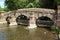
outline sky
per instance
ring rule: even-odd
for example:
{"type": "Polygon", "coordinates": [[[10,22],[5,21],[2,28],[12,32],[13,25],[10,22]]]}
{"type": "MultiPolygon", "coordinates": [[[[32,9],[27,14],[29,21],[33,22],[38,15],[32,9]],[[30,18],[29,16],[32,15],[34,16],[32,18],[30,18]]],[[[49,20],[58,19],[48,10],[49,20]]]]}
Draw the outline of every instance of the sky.
{"type": "Polygon", "coordinates": [[[4,7],[4,0],[0,0],[0,5],[3,9],[4,7]]]}

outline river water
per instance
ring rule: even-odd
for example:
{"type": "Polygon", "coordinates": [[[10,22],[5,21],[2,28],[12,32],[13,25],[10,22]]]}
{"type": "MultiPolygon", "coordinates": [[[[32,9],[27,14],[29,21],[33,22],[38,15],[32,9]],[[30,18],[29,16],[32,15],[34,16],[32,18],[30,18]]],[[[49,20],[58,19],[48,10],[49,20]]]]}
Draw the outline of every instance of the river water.
{"type": "Polygon", "coordinates": [[[18,25],[14,26],[8,26],[5,24],[1,25],[3,24],[0,24],[0,40],[55,40],[55,34],[54,34],[50,31],[48,29],[42,28],[29,29],[26,28],[26,26],[20,26],[22,25],[16,26],[18,25]]]}

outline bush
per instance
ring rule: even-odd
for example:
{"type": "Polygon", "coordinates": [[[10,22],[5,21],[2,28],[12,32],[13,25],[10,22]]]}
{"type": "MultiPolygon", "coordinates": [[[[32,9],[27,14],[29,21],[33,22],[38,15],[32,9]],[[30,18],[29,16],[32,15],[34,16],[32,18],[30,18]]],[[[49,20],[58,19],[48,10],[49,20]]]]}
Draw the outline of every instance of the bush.
{"type": "Polygon", "coordinates": [[[52,29],[50,30],[55,32],[56,30],[56,26],[54,25],[50,28],[52,29]]]}
{"type": "Polygon", "coordinates": [[[55,33],[60,34],[60,28],[57,29],[55,25],[54,25],[51,27],[51,31],[55,33]]]}

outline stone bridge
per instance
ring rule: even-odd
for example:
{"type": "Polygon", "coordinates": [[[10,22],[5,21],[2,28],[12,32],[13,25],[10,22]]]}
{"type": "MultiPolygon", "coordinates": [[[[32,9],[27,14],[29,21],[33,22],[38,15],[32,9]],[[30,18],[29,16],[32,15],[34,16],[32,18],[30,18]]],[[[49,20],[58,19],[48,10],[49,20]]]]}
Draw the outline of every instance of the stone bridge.
{"type": "Polygon", "coordinates": [[[12,11],[6,12],[2,14],[4,16],[1,16],[6,18],[9,14],[12,18],[11,22],[12,21],[16,21],[15,20],[18,16],[22,14],[28,17],[29,18],[33,16],[34,14],[35,19],[38,19],[40,17],[45,16],[51,19],[52,20],[54,20],[55,11],[53,9],[49,9],[39,8],[26,8],[24,9],[20,9],[12,11]]]}

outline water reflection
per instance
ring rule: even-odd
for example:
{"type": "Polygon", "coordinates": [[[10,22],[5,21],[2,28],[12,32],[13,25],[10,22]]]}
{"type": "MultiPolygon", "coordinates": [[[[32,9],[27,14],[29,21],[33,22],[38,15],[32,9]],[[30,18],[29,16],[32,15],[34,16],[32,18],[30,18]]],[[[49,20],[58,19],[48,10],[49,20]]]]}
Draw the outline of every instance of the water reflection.
{"type": "Polygon", "coordinates": [[[7,34],[5,32],[1,31],[0,32],[0,40],[7,40],[7,34]]]}
{"type": "Polygon", "coordinates": [[[0,28],[1,29],[0,32],[0,40],[55,40],[55,35],[51,33],[52,32],[45,30],[47,29],[42,28],[30,29],[26,29],[26,26],[20,26],[22,25],[18,26],[10,26],[5,28],[5,25],[4,28],[6,29],[2,29],[0,28]],[[45,35],[45,33],[46,33],[46,34],[45,35]]]}

